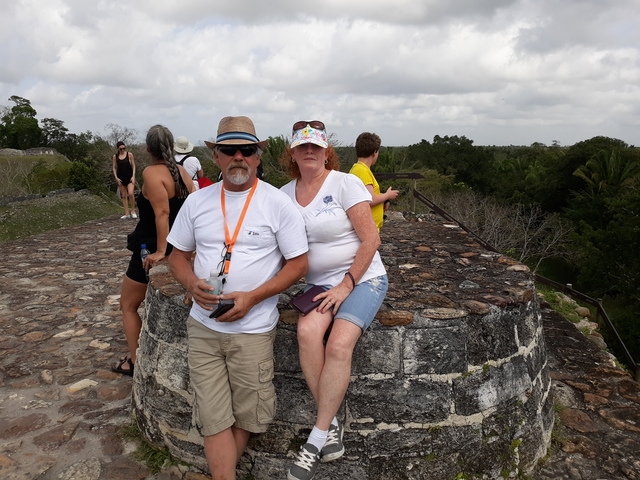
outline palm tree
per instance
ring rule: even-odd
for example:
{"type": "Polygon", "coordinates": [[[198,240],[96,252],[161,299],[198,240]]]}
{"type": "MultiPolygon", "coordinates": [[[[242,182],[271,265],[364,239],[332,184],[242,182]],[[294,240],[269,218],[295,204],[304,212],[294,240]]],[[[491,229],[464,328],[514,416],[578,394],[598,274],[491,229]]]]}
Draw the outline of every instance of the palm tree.
{"type": "Polygon", "coordinates": [[[579,167],[572,174],[582,179],[587,183],[588,192],[590,196],[594,197],[598,195],[615,195],[621,188],[631,184],[636,176],[640,173],[640,162],[637,160],[622,160],[619,150],[614,149],[610,151],[603,150],[591,157],[586,164],[579,167]]]}

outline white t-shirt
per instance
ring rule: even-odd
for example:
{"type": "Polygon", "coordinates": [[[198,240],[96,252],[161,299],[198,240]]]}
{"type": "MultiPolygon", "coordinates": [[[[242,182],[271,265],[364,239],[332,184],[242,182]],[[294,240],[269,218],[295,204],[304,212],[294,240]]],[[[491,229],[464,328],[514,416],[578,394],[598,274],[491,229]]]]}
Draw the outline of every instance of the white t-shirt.
{"type": "MultiPolygon", "coordinates": [[[[248,209],[232,253],[229,272],[224,293],[253,290],[273,277],[281,270],[283,258],[290,259],[306,253],[308,248],[303,219],[288,197],[270,184],[260,181],[248,209]]],[[[196,252],[194,270],[196,277],[208,279],[212,269],[219,272],[225,240],[225,229],[220,200],[220,193],[223,183],[217,182],[209,187],[190,194],[181,208],[166,240],[179,250],[196,252]]],[[[274,329],[279,317],[277,307],[278,295],[274,295],[254,306],[243,319],[232,322],[219,322],[208,317],[211,312],[202,308],[194,301],[190,314],[198,321],[212,330],[225,333],[263,333],[274,329]]],[[[225,202],[229,235],[232,236],[249,191],[233,192],[225,190],[225,202]]]]}
{"type": "MultiPolygon", "coordinates": [[[[199,185],[197,181],[197,172],[202,169],[202,167],[198,159],[194,156],[191,156],[186,159],[182,165],[192,179],[196,190],[199,189],[199,185]]],[[[179,163],[183,158],[190,154],[176,154],[175,159],[176,163],[179,163]]]]}
{"type": "MultiPolygon", "coordinates": [[[[295,187],[298,180],[293,180],[281,188],[293,201],[304,218],[309,247],[308,258],[309,269],[306,278],[308,283],[332,287],[340,283],[351,266],[361,242],[346,212],[350,208],[358,203],[371,201],[371,196],[362,182],[356,176],[331,170],[315,198],[304,208],[295,200],[295,187]]],[[[377,251],[370,266],[358,282],[362,282],[387,273],[377,251]]],[[[366,214],[370,214],[369,208],[366,214]]]]}

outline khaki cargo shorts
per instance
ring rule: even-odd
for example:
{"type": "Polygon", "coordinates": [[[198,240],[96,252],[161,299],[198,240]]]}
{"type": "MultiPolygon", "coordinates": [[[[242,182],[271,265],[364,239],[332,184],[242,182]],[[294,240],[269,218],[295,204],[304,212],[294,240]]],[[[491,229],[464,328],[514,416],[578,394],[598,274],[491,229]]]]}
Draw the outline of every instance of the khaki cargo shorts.
{"type": "Polygon", "coordinates": [[[206,436],[214,435],[232,426],[254,433],[261,433],[266,431],[275,414],[276,402],[275,388],[273,384],[274,371],[273,344],[276,333],[275,327],[271,332],[259,334],[229,334],[216,332],[204,326],[190,316],[188,320],[188,332],[190,380],[195,393],[195,406],[202,434],[206,436]]]}

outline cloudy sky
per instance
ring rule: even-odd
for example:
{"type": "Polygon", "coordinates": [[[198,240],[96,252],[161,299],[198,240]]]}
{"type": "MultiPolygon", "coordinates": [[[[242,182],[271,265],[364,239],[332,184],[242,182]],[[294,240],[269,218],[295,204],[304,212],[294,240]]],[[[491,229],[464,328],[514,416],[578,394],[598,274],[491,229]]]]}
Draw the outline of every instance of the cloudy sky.
{"type": "Polygon", "coordinates": [[[254,120],[259,137],[289,135],[292,122],[302,119],[321,119],[339,143],[350,146],[361,131],[375,131],[386,145],[409,145],[439,135],[464,135],[478,145],[529,145],[533,142],[571,144],[602,134],[640,146],[640,0],[318,0],[311,2],[285,0],[0,0],[0,106],[13,106],[8,97],[16,95],[29,99],[41,118],[59,118],[71,132],[106,133],[107,123],[138,130],[141,139],[151,125],[161,123],[197,144],[215,137],[218,121],[225,115],[248,115],[254,120]]]}

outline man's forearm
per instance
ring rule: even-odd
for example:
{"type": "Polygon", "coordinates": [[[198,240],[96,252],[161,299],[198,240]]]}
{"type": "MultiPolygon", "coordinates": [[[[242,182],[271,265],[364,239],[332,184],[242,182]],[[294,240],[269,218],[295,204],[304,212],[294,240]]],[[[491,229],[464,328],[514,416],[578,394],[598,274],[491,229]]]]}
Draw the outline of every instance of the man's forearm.
{"type": "Polygon", "coordinates": [[[272,278],[260,286],[250,292],[254,300],[254,305],[274,295],[278,294],[292,285],[306,274],[308,268],[306,253],[287,261],[280,271],[272,278]]]}

